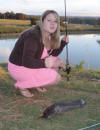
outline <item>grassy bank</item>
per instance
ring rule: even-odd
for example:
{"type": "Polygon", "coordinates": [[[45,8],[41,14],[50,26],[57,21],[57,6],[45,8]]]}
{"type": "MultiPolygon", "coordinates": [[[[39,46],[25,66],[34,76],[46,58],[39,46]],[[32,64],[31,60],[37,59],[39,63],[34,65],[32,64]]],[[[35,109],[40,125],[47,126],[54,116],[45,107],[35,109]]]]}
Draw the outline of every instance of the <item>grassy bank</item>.
{"type": "MultiPolygon", "coordinates": [[[[79,31],[80,32],[93,31],[99,31],[100,33],[100,26],[89,25],[83,24],[68,24],[68,31],[70,32],[74,32],[79,31]]],[[[62,27],[61,25],[61,31],[65,30],[64,29],[63,25],[62,27]]]]}
{"type": "MultiPolygon", "coordinates": [[[[31,89],[32,93],[33,91],[35,95],[34,97],[29,99],[24,97],[20,95],[19,91],[14,88],[13,85],[14,81],[10,76],[7,70],[7,64],[0,64],[0,130],[77,130],[78,128],[82,128],[88,125],[91,125],[100,122],[100,71],[98,70],[92,71],[94,70],[82,70],[78,68],[72,68],[72,70],[70,74],[70,86],[68,89],[66,79],[66,75],[67,74],[62,71],[58,72],[62,75],[62,80],[60,84],[54,87],[48,87],[46,93],[40,93],[35,90],[36,89],[31,89]],[[78,98],[82,98],[86,101],[87,105],[83,108],[63,113],[59,115],[54,116],[50,119],[42,119],[38,120],[38,117],[43,110],[48,106],[56,102],[65,101],[70,101],[80,99],[78,98]]],[[[100,126],[97,126],[93,128],[96,130],[100,130],[100,126]]]]}
{"type": "Polygon", "coordinates": [[[4,19],[0,19],[0,34],[9,33],[19,33],[26,29],[30,27],[30,21],[28,20],[16,20],[4,19]]]}
{"type": "MultiPolygon", "coordinates": [[[[19,33],[28,28],[31,27],[30,24],[30,20],[16,20],[4,19],[0,19],[0,34],[4,34],[7,33],[5,34],[10,33],[19,33]]],[[[81,31],[79,32],[90,31],[100,31],[100,26],[87,25],[81,24],[68,24],[68,31],[70,32],[72,32],[79,31],[77,32],[81,31]]],[[[65,29],[65,27],[61,25],[61,31],[63,32],[65,29]]]]}

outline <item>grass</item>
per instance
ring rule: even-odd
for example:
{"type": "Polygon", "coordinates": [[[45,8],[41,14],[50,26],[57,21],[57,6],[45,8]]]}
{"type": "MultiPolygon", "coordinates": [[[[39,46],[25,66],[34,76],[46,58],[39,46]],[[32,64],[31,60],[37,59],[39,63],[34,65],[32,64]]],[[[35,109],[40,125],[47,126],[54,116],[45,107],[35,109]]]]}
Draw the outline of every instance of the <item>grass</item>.
{"type": "MultiPolygon", "coordinates": [[[[99,32],[100,32],[100,26],[96,25],[92,25],[82,24],[68,24],[68,29],[69,33],[73,33],[71,32],[76,33],[74,32],[84,33],[88,32],[88,33],[92,32],[96,32],[94,31],[99,32]]],[[[63,26],[61,26],[61,31],[64,31],[65,29],[65,27],[63,26]]]]}
{"type": "Polygon", "coordinates": [[[0,27],[0,34],[6,34],[13,33],[11,34],[15,33],[19,33],[23,31],[24,31],[24,30],[29,28],[29,26],[24,26],[10,25],[6,25],[8,26],[3,25],[1,26],[0,27]]]}
{"type": "Polygon", "coordinates": [[[10,19],[0,19],[0,25],[30,25],[30,20],[16,20],[12,19],[14,20],[10,19]]]}
{"type": "MultiPolygon", "coordinates": [[[[14,20],[10,19],[0,19],[0,34],[4,34],[7,33],[5,34],[12,33],[19,33],[25,30],[26,29],[31,27],[30,22],[30,20],[18,20],[12,19],[14,20]]],[[[100,26],[94,25],[96,26],[91,25],[81,24],[68,24],[68,30],[71,34],[72,32],[75,33],[77,31],[81,33],[82,31],[82,33],[86,31],[94,31],[99,32],[100,30],[100,26]]],[[[65,26],[63,25],[62,24],[60,28],[61,32],[65,32],[65,26]]]]}
{"type": "MultiPolygon", "coordinates": [[[[90,70],[84,70],[80,71],[76,68],[72,68],[72,70],[70,74],[70,86],[68,89],[67,84],[66,77],[66,73],[65,73],[61,71],[59,72],[62,76],[62,81],[57,86],[53,87],[48,87],[47,90],[49,90],[45,93],[40,93],[35,90],[36,89],[31,89],[32,92],[34,92],[35,96],[31,98],[26,98],[20,95],[19,91],[15,89],[13,85],[15,81],[11,78],[7,70],[7,64],[0,64],[0,130],[76,130],[80,128],[100,122],[100,71],[98,70],[94,70],[96,71],[90,70]],[[53,116],[51,119],[38,119],[39,115],[42,113],[45,108],[52,104],[56,102],[65,101],[70,101],[80,99],[78,98],[83,98],[87,103],[87,105],[83,108],[63,113],[62,114],[53,116]],[[96,80],[91,80],[94,79],[96,80]]],[[[100,125],[93,128],[90,129],[92,130],[98,130],[100,129],[100,125]]]]}
{"type": "Polygon", "coordinates": [[[0,34],[2,34],[7,33],[5,34],[10,33],[19,33],[26,29],[30,27],[30,20],[16,20],[12,19],[14,20],[10,19],[0,19],[0,34]]]}

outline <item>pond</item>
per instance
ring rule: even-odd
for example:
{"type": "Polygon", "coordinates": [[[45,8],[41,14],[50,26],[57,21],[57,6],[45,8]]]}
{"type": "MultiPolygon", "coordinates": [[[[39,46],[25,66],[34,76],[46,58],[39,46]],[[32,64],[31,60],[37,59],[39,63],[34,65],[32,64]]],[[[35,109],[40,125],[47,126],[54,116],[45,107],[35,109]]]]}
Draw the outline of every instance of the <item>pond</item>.
{"type": "MultiPolygon", "coordinates": [[[[69,60],[70,64],[74,66],[81,63],[83,60],[84,62],[84,67],[86,70],[89,66],[92,69],[100,69],[100,60],[99,62],[100,56],[99,58],[100,54],[100,34],[70,34],[69,37],[69,41],[68,50],[69,60]]],[[[0,63],[5,62],[7,62],[10,54],[14,46],[17,39],[18,39],[18,35],[17,37],[13,36],[11,38],[11,36],[9,37],[0,37],[0,63]]],[[[66,46],[63,51],[60,55],[59,57],[63,59],[62,60],[64,61],[65,64],[66,58],[66,46]]]]}

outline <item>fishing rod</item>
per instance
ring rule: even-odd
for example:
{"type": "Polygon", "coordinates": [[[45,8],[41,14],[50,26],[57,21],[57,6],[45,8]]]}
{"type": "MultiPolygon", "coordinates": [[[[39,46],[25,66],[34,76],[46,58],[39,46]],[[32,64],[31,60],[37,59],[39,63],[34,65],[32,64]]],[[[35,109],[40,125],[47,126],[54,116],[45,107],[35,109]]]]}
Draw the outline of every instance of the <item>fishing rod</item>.
{"type": "MultiPolygon", "coordinates": [[[[67,87],[69,87],[69,74],[71,70],[71,68],[69,64],[68,51],[68,43],[66,46],[66,68],[65,72],[67,73],[67,80],[68,82],[67,87]]],[[[64,0],[65,10],[65,34],[67,37],[68,33],[68,23],[66,13],[66,0],[64,0]]]]}
{"type": "Polygon", "coordinates": [[[83,128],[77,130],[86,130],[93,127],[100,125],[100,123],[97,123],[90,126],[87,126],[83,128]]]}

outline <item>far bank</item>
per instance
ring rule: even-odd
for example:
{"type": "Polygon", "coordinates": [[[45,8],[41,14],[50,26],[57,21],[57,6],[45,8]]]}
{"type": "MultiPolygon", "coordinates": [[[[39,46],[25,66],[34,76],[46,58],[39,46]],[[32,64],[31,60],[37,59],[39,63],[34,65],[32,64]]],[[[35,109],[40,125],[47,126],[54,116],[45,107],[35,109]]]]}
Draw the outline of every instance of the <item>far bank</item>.
{"type": "MultiPolygon", "coordinates": [[[[12,19],[14,20],[6,19],[0,19],[0,34],[12,34],[19,33],[31,27],[32,27],[30,20],[16,20],[12,19]]],[[[77,32],[81,33],[85,33],[89,32],[87,33],[94,32],[98,32],[96,33],[100,32],[100,26],[98,25],[81,24],[68,24],[68,32],[71,33],[77,33],[75,32],[79,33],[77,32]]],[[[60,28],[61,32],[65,32],[65,24],[62,24],[62,22],[60,28]]]]}

